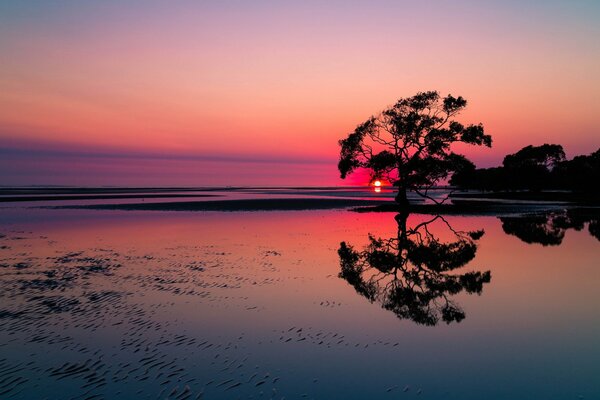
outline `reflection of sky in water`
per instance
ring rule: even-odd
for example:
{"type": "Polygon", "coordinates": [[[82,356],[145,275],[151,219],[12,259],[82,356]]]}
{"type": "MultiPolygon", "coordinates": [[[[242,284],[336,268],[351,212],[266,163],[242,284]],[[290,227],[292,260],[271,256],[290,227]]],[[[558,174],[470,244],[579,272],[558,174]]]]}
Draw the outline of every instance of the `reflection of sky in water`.
{"type": "MultiPolygon", "coordinates": [[[[387,238],[397,233],[392,213],[362,214],[341,211],[270,212],[266,213],[102,212],[79,210],[1,210],[1,261],[0,392],[15,399],[73,397],[167,398],[196,398],[202,390],[208,399],[251,398],[382,398],[417,397],[427,399],[599,398],[600,348],[600,276],[597,263],[600,253],[600,243],[585,230],[568,230],[560,246],[529,245],[503,232],[501,220],[491,217],[446,217],[455,230],[485,229],[477,254],[464,270],[491,270],[492,278],[480,296],[459,294],[457,299],[467,315],[463,322],[426,327],[402,319],[361,297],[340,277],[337,250],[342,240],[363,247],[369,233],[387,238]]],[[[408,223],[417,223],[430,217],[413,214],[408,223]]],[[[447,230],[438,229],[441,239],[449,239],[447,230]]]]}

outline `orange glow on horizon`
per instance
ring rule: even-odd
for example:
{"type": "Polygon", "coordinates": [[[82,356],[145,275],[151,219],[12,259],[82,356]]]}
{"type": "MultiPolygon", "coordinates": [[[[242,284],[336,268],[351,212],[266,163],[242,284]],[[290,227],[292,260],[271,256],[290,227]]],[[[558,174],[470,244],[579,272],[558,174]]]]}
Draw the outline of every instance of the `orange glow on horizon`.
{"type": "MultiPolygon", "coordinates": [[[[371,116],[402,98],[427,89],[465,97],[470,104],[458,120],[467,123],[482,123],[494,142],[492,149],[458,145],[455,150],[482,167],[498,165],[504,156],[530,144],[561,143],[570,157],[598,149],[600,79],[596,73],[600,58],[595,39],[600,31],[592,8],[580,14],[566,5],[559,14],[541,3],[525,12],[513,4],[492,5],[474,1],[467,19],[461,7],[394,2],[354,2],[341,9],[335,3],[285,2],[271,8],[250,1],[233,8],[225,2],[193,2],[184,6],[157,3],[105,5],[97,1],[75,2],[64,8],[41,2],[33,13],[25,2],[16,2],[0,15],[0,47],[4,56],[0,68],[0,142],[18,141],[74,149],[113,148],[133,152],[158,152],[185,159],[181,154],[234,154],[256,159],[272,153],[280,158],[302,158],[320,169],[320,181],[306,179],[315,184],[363,185],[370,180],[363,172],[342,182],[335,168],[339,140],[371,116]],[[432,27],[413,40],[398,40],[420,30],[423,19],[432,27]],[[331,166],[312,162],[332,158],[331,166]]],[[[0,160],[0,183],[39,183],[48,169],[29,156],[20,157],[31,169],[17,178],[9,162],[0,160]]],[[[271,179],[268,172],[246,165],[244,174],[223,172],[217,178],[228,183],[271,179]]],[[[44,183],[69,184],[72,170],[61,158],[60,181],[44,177],[44,183]]],[[[103,176],[108,180],[117,175],[107,169],[103,176]]],[[[140,163],[138,176],[145,176],[145,166],[140,163]]],[[[90,161],[93,168],[110,164],[90,161]]],[[[291,184],[283,176],[275,184],[291,184]]]]}

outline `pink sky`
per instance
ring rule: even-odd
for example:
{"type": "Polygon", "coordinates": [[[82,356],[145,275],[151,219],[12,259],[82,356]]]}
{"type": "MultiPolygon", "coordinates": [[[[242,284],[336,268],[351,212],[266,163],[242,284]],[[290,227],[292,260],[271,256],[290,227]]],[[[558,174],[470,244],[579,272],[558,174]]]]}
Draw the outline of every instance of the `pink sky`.
{"type": "Polygon", "coordinates": [[[463,149],[480,167],[498,164],[504,155],[529,144],[562,143],[570,156],[591,152],[600,147],[600,42],[600,6],[593,2],[510,2],[468,1],[428,3],[380,1],[360,2],[206,2],[59,2],[0,4],[0,170],[0,184],[120,184],[232,185],[249,184],[296,185],[341,185],[336,169],[338,141],[363,120],[400,98],[428,89],[463,96],[470,102],[463,121],[483,124],[494,139],[493,149],[463,149]]]}

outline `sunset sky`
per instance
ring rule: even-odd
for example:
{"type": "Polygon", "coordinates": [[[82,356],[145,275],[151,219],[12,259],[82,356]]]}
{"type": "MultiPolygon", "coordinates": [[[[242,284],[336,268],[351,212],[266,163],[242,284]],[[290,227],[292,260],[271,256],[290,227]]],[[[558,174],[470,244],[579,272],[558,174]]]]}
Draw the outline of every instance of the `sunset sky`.
{"type": "Polygon", "coordinates": [[[365,119],[401,98],[429,89],[464,96],[470,103],[460,119],[474,123],[482,122],[495,141],[492,149],[470,148],[459,149],[481,167],[499,164],[505,154],[529,144],[562,143],[569,157],[600,148],[600,1],[289,1],[4,1],[0,2],[0,185],[60,184],[65,185],[335,185],[364,183],[357,179],[340,180],[336,168],[339,140],[365,119]]]}

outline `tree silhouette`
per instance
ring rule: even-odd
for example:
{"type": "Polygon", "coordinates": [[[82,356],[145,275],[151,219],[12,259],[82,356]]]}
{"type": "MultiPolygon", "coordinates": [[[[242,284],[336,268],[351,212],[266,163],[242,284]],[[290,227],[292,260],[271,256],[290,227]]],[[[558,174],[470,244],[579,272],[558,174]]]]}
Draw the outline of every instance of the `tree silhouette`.
{"type": "Polygon", "coordinates": [[[450,184],[463,189],[472,189],[498,191],[518,190],[539,191],[545,189],[553,189],[568,190],[588,195],[588,199],[596,198],[600,191],[600,149],[589,155],[579,155],[570,160],[565,160],[565,154],[561,145],[553,144],[545,144],[538,146],[528,145],[515,153],[507,155],[504,159],[502,167],[476,169],[473,163],[466,163],[453,174],[450,180],[450,184]]]}
{"type": "Polygon", "coordinates": [[[600,194],[600,148],[591,154],[587,155],[579,155],[570,160],[559,162],[552,171],[552,178],[557,187],[570,189],[578,192],[593,193],[600,194]]]}
{"type": "Polygon", "coordinates": [[[530,145],[523,148],[516,153],[505,156],[503,163],[504,167],[509,168],[525,168],[529,166],[538,166],[546,168],[548,170],[552,169],[556,164],[565,160],[565,154],[562,146],[555,144],[544,144],[540,146],[534,146],[530,145]]]}
{"type": "Polygon", "coordinates": [[[514,154],[510,154],[505,157],[503,161],[503,165],[507,178],[504,182],[508,183],[509,189],[525,189],[537,191],[552,185],[551,170],[559,163],[565,160],[565,154],[561,145],[553,144],[544,144],[540,146],[534,146],[530,145],[523,148],[514,154]]]}
{"type": "Polygon", "coordinates": [[[485,134],[482,124],[465,126],[453,119],[468,105],[464,98],[449,95],[443,98],[436,91],[420,92],[412,97],[399,99],[394,105],[386,109],[377,116],[372,116],[360,125],[344,139],[339,141],[341,148],[338,166],[342,179],[360,167],[371,171],[371,179],[384,179],[394,184],[399,189],[395,200],[404,208],[408,207],[407,191],[412,191],[436,201],[427,195],[427,191],[440,180],[446,178],[453,172],[459,170],[469,163],[464,156],[452,152],[450,148],[453,143],[460,142],[475,145],[491,146],[491,136],[485,134]]]}
{"type": "Polygon", "coordinates": [[[447,323],[462,321],[465,317],[464,310],[450,297],[461,292],[480,294],[484,284],[490,282],[491,276],[490,271],[482,272],[464,272],[456,274],[450,273],[466,265],[475,257],[477,246],[476,241],[480,239],[484,231],[463,232],[454,230],[442,216],[436,216],[411,228],[407,227],[408,213],[397,214],[398,232],[396,237],[384,239],[369,235],[369,245],[359,252],[345,242],[341,242],[338,252],[341,270],[339,276],[353,286],[357,293],[365,297],[371,302],[379,302],[384,309],[392,311],[399,319],[409,319],[419,324],[432,326],[437,324],[440,319],[447,323]],[[452,232],[456,240],[449,242],[441,242],[431,231],[428,226],[436,221],[441,222],[452,232]]]}

